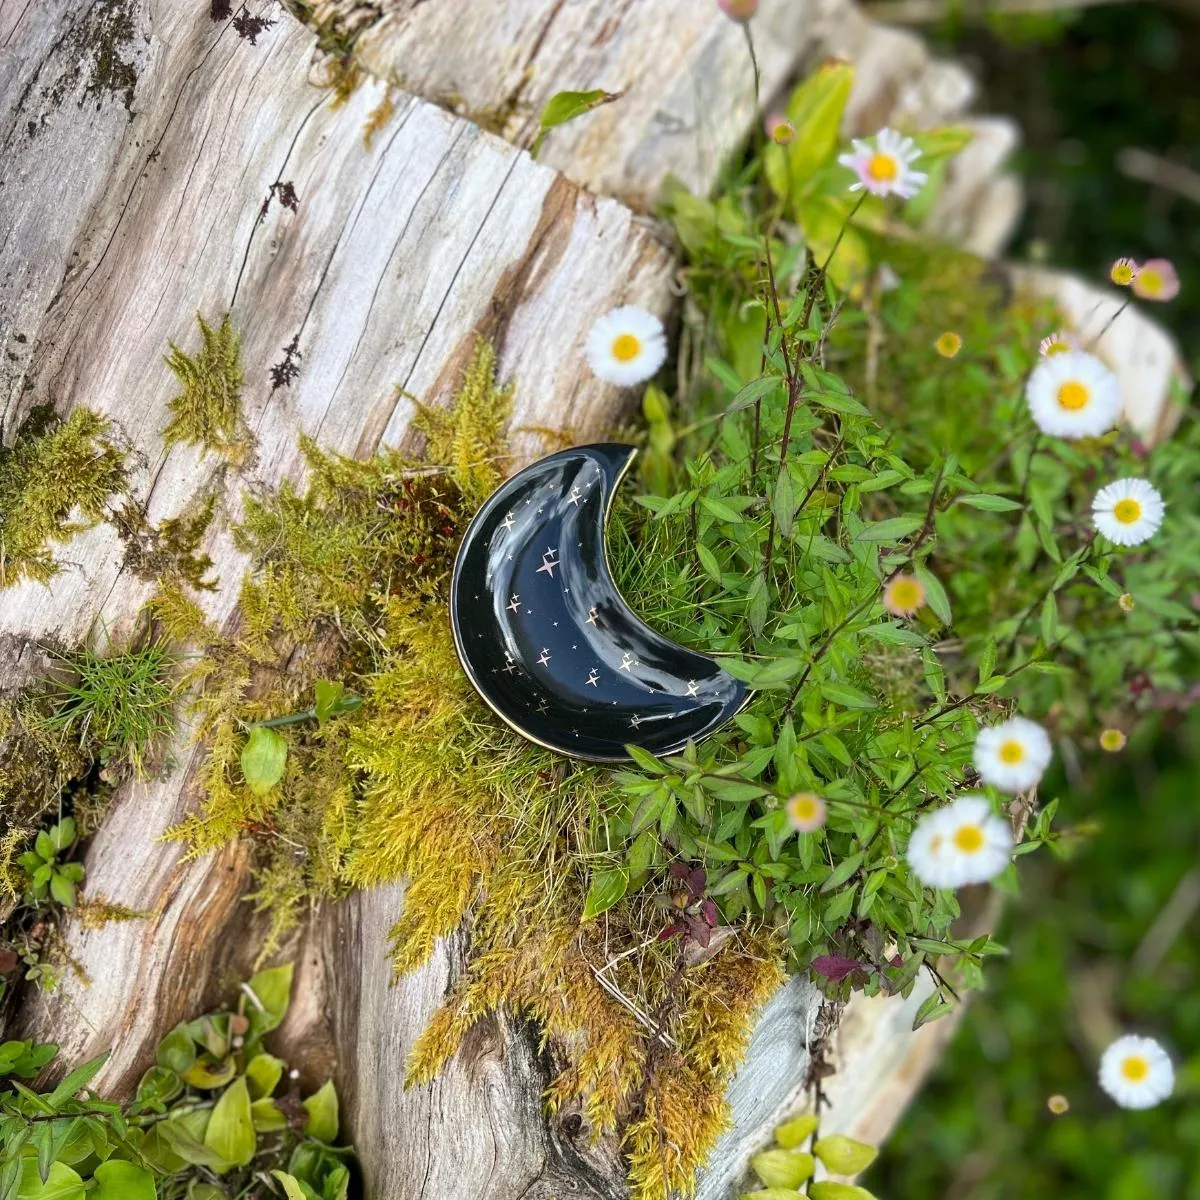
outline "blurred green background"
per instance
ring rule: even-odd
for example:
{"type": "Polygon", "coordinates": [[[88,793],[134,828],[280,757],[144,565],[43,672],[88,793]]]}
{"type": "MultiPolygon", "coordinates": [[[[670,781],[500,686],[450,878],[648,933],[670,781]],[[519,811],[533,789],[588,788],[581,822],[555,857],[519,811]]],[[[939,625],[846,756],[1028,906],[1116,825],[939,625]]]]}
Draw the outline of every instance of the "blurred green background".
{"type": "MultiPolygon", "coordinates": [[[[1037,854],[1022,861],[1020,897],[1010,903],[1000,933],[1012,956],[989,964],[987,993],[977,997],[942,1063],[864,1183],[887,1200],[1200,1200],[1200,708],[1180,708],[1139,718],[1127,749],[1117,757],[1086,748],[1045,781],[1044,796],[1062,795],[1059,824],[1081,830],[1068,862],[1037,854]],[[1176,1097],[1153,1111],[1138,1113],[1116,1109],[1094,1082],[1098,1053],[1110,1039],[1127,1030],[1151,1034],[1169,1046],[1179,1070],[1176,1097]],[[1055,1094],[1068,1098],[1069,1112],[1054,1117],[1046,1103],[1055,1094]]],[[[983,88],[978,110],[1013,115],[1026,139],[1014,165],[1024,177],[1029,204],[1010,253],[1017,258],[1048,260],[1100,281],[1114,257],[1169,257],[1179,270],[1184,291],[1154,313],[1175,332],[1194,371],[1200,363],[1200,2],[1180,0],[1170,5],[1108,5],[1032,13],[950,9],[939,22],[920,29],[975,70],[983,88]]]]}

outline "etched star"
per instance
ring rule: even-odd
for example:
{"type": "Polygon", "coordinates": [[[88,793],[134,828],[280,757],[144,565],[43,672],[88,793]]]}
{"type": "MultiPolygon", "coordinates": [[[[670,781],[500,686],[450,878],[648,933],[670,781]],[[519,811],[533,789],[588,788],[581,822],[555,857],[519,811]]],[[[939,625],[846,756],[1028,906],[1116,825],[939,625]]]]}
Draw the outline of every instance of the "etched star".
{"type": "Polygon", "coordinates": [[[537,573],[547,572],[551,578],[554,579],[554,568],[561,565],[555,558],[558,550],[551,548],[543,556],[543,561],[541,566],[537,569],[537,573]]]}
{"type": "Polygon", "coordinates": [[[512,596],[510,601],[506,607],[509,610],[515,613],[519,610],[520,607],[519,594],[515,593],[512,596]]]}
{"type": "Polygon", "coordinates": [[[550,654],[547,648],[543,648],[540,656],[537,661],[539,665],[547,665],[552,656],[550,654]]]}
{"type": "Polygon", "coordinates": [[[586,682],[588,686],[598,687],[599,674],[597,670],[593,668],[590,672],[589,676],[586,682]]]}
{"type": "Polygon", "coordinates": [[[686,696],[690,697],[694,697],[698,695],[698,686],[695,680],[689,680],[687,685],[686,696]]]}
{"type": "Polygon", "coordinates": [[[633,655],[629,653],[623,653],[623,658],[620,667],[621,670],[630,671],[632,667],[637,665],[636,661],[633,655]]]}
{"type": "Polygon", "coordinates": [[[569,502],[577,506],[582,498],[582,493],[578,487],[572,487],[571,492],[568,498],[569,502]]]}
{"type": "Polygon", "coordinates": [[[501,524],[506,531],[510,531],[515,523],[513,513],[510,511],[506,516],[501,524]]]}
{"type": "Polygon", "coordinates": [[[592,606],[589,610],[587,621],[587,624],[596,625],[597,611],[597,606],[592,606]]]}

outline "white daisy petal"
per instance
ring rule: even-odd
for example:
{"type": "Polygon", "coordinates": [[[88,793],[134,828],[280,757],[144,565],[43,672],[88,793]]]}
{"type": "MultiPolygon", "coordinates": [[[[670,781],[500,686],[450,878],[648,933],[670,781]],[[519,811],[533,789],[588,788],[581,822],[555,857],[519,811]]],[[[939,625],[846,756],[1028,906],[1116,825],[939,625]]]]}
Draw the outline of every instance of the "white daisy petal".
{"type": "Polygon", "coordinates": [[[1099,1081],[1102,1088],[1123,1108],[1144,1109],[1158,1104],[1170,1095],[1174,1086],[1174,1070],[1169,1056],[1163,1047],[1153,1039],[1134,1035],[1126,1035],[1119,1038],[1105,1050],[1100,1060],[1099,1081]]]}
{"type": "Polygon", "coordinates": [[[1015,716],[997,725],[982,728],[977,735],[973,755],[974,764],[982,781],[1010,793],[1024,792],[1037,784],[1051,761],[1053,753],[1049,736],[1041,726],[1023,717],[1015,716]]]}
{"type": "Polygon", "coordinates": [[[1116,376],[1096,357],[1083,351],[1071,350],[1043,357],[1028,378],[1026,395],[1034,421],[1043,433],[1071,439],[1102,435],[1114,426],[1121,412],[1121,394],[1116,376]]]}
{"type": "Polygon", "coordinates": [[[1165,512],[1165,505],[1159,492],[1147,480],[1131,478],[1118,480],[1102,488],[1093,499],[1092,509],[1094,522],[1098,531],[1114,543],[1125,546],[1137,545],[1149,539],[1161,526],[1165,512]]]}
{"type": "Polygon", "coordinates": [[[1009,864],[1014,845],[1012,833],[1007,823],[993,813],[987,797],[969,794],[960,797],[947,806],[927,814],[918,821],[909,841],[907,857],[913,872],[923,884],[933,887],[955,888],[990,881],[1009,864]]]}
{"type": "Polygon", "coordinates": [[[622,306],[607,313],[594,324],[587,338],[586,355],[592,371],[599,379],[624,387],[636,385],[653,377],[665,361],[667,350],[664,328],[658,317],[638,306],[622,306]]]}

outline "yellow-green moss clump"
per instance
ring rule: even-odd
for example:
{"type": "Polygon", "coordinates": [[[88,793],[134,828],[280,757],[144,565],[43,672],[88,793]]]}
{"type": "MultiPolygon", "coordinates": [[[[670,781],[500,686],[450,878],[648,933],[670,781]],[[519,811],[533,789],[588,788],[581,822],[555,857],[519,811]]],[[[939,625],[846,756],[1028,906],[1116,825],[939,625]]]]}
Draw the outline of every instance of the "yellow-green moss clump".
{"type": "Polygon", "coordinates": [[[0,588],[9,587],[27,578],[45,582],[59,570],[50,550],[53,544],[62,543],[105,518],[111,503],[126,488],[126,453],[116,442],[108,421],[90,410],[79,407],[62,420],[47,406],[31,413],[12,448],[0,450],[0,588]]]}
{"type": "Polygon", "coordinates": [[[533,1017],[570,1055],[546,1095],[551,1109],[578,1106],[594,1135],[619,1130],[628,1153],[635,1196],[657,1200],[688,1183],[727,1120],[723,1096],[730,1073],[744,1051],[754,1011],[781,981],[784,946],[773,932],[738,929],[706,960],[685,965],[681,943],[656,939],[667,920],[660,891],[645,887],[590,924],[581,917],[591,871],[603,858],[605,813],[619,801],[607,771],[551,755],[514,735],[476,697],[457,664],[446,614],[451,563],[465,524],[508,467],[503,435],[512,393],[495,385],[493,351],[481,344],[451,413],[420,408],[415,424],[427,437],[428,460],[416,462],[390,452],[364,463],[327,455],[305,440],[308,486],[250,497],[236,538],[254,564],[243,586],[240,628],[230,637],[197,626],[181,592],[159,597],[156,610],[164,625],[204,642],[193,676],[199,687],[200,734],[207,744],[204,805],[175,831],[196,855],[245,835],[256,845],[258,904],[274,913],[276,940],[316,900],[407,877],[404,911],[391,932],[396,972],[419,968],[439,940],[471,917],[472,955],[468,971],[413,1048],[409,1081],[431,1079],[481,1016],[501,1007],[533,1017]],[[363,700],[353,713],[278,727],[288,743],[287,765],[279,783],[260,796],[246,786],[238,763],[249,723],[311,708],[317,680],[339,681],[363,700]]]}
{"type": "Polygon", "coordinates": [[[225,314],[216,329],[197,314],[202,343],[198,352],[191,356],[172,341],[166,361],[182,388],[168,403],[171,419],[163,433],[165,444],[198,444],[206,451],[217,453],[235,465],[243,464],[253,444],[253,437],[243,418],[241,393],[244,385],[244,375],[240,353],[240,337],[233,328],[229,314],[225,314]]]}

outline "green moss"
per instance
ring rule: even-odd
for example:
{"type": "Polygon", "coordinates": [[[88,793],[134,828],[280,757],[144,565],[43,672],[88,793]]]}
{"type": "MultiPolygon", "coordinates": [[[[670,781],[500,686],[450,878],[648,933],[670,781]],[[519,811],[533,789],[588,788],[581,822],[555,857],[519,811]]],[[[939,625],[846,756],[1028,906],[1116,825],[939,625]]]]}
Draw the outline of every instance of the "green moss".
{"type": "Polygon", "coordinates": [[[172,342],[165,360],[180,384],[181,391],[167,403],[172,418],[163,432],[164,442],[169,446],[179,443],[200,445],[204,450],[219,454],[235,465],[243,464],[253,444],[253,437],[243,418],[241,400],[244,377],[240,354],[240,337],[233,329],[229,314],[225,314],[216,329],[197,314],[202,347],[192,356],[172,342]]]}
{"type": "Polygon", "coordinates": [[[12,449],[0,450],[0,589],[28,578],[45,582],[59,570],[51,554],[51,545],[68,541],[72,536],[104,519],[114,498],[126,489],[126,453],[115,442],[109,423],[90,409],[76,409],[63,421],[48,408],[41,408],[28,419],[12,449]]]}
{"type": "Polygon", "coordinates": [[[212,522],[216,499],[215,493],[210,493],[204,500],[173,518],[165,519],[157,525],[149,525],[140,506],[132,498],[115,513],[117,527],[126,543],[125,566],[143,579],[158,581],[164,585],[173,580],[197,589],[213,590],[217,582],[207,577],[213,564],[211,557],[200,551],[200,546],[212,522]]]}

